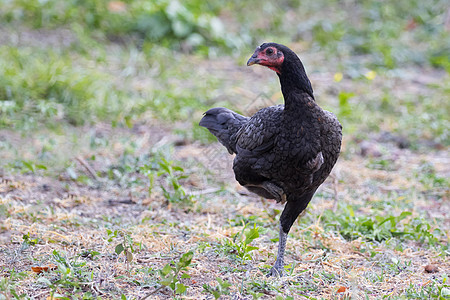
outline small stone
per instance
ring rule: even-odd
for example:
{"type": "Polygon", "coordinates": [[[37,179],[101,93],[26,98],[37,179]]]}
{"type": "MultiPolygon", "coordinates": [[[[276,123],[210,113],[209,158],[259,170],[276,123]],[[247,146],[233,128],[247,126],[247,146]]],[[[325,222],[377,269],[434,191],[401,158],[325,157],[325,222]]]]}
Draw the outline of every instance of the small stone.
{"type": "Polygon", "coordinates": [[[47,192],[51,190],[51,186],[50,186],[47,184],[43,184],[41,187],[43,191],[47,192]]]}
{"type": "Polygon", "coordinates": [[[359,146],[360,146],[360,152],[362,156],[367,157],[381,157],[382,155],[380,148],[378,144],[374,142],[364,141],[362,141],[359,146]]]}
{"type": "Polygon", "coordinates": [[[439,269],[437,265],[430,264],[425,266],[425,271],[428,273],[435,273],[439,271],[439,269]]]}

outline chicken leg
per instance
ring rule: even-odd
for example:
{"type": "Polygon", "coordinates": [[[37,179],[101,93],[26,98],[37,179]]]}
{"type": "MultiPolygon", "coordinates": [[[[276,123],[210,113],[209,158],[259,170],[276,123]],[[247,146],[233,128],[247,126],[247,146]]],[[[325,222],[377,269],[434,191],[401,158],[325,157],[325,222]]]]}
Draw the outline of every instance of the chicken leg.
{"type": "Polygon", "coordinates": [[[314,190],[304,194],[300,197],[293,197],[287,201],[287,202],[280,218],[279,242],[276,262],[269,272],[268,276],[275,276],[279,277],[283,276],[284,262],[284,256],[286,245],[287,237],[291,227],[297,218],[305,209],[312,198],[316,190],[314,190]]]}
{"type": "Polygon", "coordinates": [[[271,269],[269,273],[268,272],[267,277],[273,276],[277,277],[281,277],[283,273],[284,265],[284,255],[288,233],[284,232],[282,227],[280,223],[279,236],[279,241],[277,257],[276,261],[274,265],[271,269]]]}

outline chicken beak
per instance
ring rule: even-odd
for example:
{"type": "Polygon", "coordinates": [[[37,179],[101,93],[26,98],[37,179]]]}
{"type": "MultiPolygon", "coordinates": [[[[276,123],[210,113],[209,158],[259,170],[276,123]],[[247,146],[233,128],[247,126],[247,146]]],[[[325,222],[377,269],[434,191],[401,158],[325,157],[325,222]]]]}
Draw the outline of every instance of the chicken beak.
{"type": "Polygon", "coordinates": [[[257,56],[257,53],[253,54],[251,58],[247,61],[247,66],[251,66],[252,65],[257,64],[261,61],[260,60],[257,56]]]}

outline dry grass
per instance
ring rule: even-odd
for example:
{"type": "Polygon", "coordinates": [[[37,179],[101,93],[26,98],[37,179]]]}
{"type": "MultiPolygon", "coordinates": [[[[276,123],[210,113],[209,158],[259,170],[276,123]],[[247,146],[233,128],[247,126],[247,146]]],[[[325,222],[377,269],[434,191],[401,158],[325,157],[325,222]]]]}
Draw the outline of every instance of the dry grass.
{"type": "MultiPolygon", "coordinates": [[[[304,220],[293,228],[288,241],[286,262],[292,266],[287,275],[281,279],[264,277],[268,267],[275,261],[276,243],[269,240],[276,237],[277,211],[283,209],[280,205],[247,195],[235,185],[230,171],[219,172],[232,159],[226,155],[223,163],[209,165],[213,170],[212,174],[222,174],[217,182],[227,182],[225,189],[211,189],[211,181],[198,174],[192,174],[184,186],[196,195],[192,209],[185,210],[172,203],[168,207],[162,196],[155,194],[148,198],[145,186],[133,187],[133,197],[129,191],[115,187],[93,189],[79,184],[31,175],[11,175],[2,177],[0,185],[0,205],[3,209],[0,236],[2,243],[0,250],[1,275],[9,284],[3,293],[7,298],[12,296],[9,289],[36,299],[48,297],[52,293],[70,296],[73,290],[70,285],[58,284],[48,287],[42,277],[54,282],[63,277],[61,269],[37,274],[31,271],[31,266],[45,266],[56,262],[54,250],[63,257],[72,271],[70,281],[81,280],[77,298],[86,293],[106,299],[114,299],[123,294],[130,299],[138,299],[157,289],[159,276],[157,271],[189,250],[194,250],[194,259],[186,271],[191,278],[180,280],[188,287],[187,294],[178,297],[185,299],[212,299],[211,295],[204,291],[203,285],[217,286],[216,276],[231,283],[230,292],[224,299],[250,299],[250,292],[261,293],[263,299],[290,295],[295,299],[358,299],[402,296],[411,287],[418,291],[441,284],[450,272],[449,256],[437,248],[412,240],[391,239],[379,242],[370,242],[363,238],[347,241],[336,231],[324,226],[321,214],[333,208],[336,196],[339,204],[357,207],[356,214],[366,215],[385,199],[392,199],[391,193],[406,194],[397,198],[398,202],[406,201],[413,217],[424,216],[432,226],[440,227],[445,234],[439,238],[442,245],[448,242],[450,224],[448,190],[426,188],[413,175],[423,160],[433,162],[440,175],[447,176],[450,170],[446,153],[435,153],[431,156],[403,150],[395,163],[396,171],[377,170],[367,167],[367,159],[356,155],[350,160],[344,158],[339,161],[333,176],[339,183],[329,178],[313,201],[304,220]],[[224,240],[230,239],[243,228],[237,220],[251,217],[261,228],[260,237],[251,243],[259,249],[251,253],[251,260],[243,261],[226,251],[224,240]],[[119,235],[132,237],[134,250],[132,262],[127,262],[124,255],[116,256],[114,247],[123,240],[118,237],[109,242],[106,229],[119,230],[119,235]],[[430,264],[438,266],[438,273],[426,273],[424,267],[430,264]],[[12,273],[23,273],[21,279],[8,278],[12,273]],[[24,242],[24,235],[28,235],[33,242],[24,242]],[[403,244],[400,250],[395,244],[403,244]]],[[[211,151],[210,146],[188,145],[178,147],[174,156],[181,160],[211,151]]],[[[173,297],[170,289],[162,289],[152,295],[152,299],[167,299],[173,297]]],[[[385,213],[400,214],[403,209],[400,205],[385,213]]]]}

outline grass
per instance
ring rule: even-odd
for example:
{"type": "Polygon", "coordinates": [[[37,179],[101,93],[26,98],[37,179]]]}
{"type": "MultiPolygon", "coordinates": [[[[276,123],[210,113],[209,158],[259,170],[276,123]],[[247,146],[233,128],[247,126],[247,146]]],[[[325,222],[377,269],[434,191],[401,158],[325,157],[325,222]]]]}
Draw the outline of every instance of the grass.
{"type": "Polygon", "coordinates": [[[108,114],[117,114],[125,96],[111,84],[111,76],[105,72],[98,72],[94,69],[86,66],[75,66],[71,57],[64,53],[59,53],[51,51],[38,51],[28,48],[18,48],[5,46],[1,48],[2,58],[0,63],[2,71],[1,78],[2,89],[0,95],[2,102],[2,126],[16,126],[21,123],[26,127],[28,123],[40,123],[49,120],[57,121],[64,120],[75,125],[79,125],[95,117],[104,119],[108,114]],[[22,119],[17,120],[13,116],[31,116],[37,119],[32,120],[22,119]]]}
{"type": "Polygon", "coordinates": [[[363,1],[356,3],[337,1],[228,2],[174,1],[1,1],[0,89],[0,299],[141,299],[230,298],[272,299],[450,299],[449,224],[449,148],[450,36],[445,20],[448,10],[446,1],[363,1]],[[283,102],[276,76],[265,69],[244,67],[245,61],[260,42],[272,40],[287,44],[299,54],[306,67],[320,105],[336,113],[344,127],[343,152],[331,178],[321,187],[304,216],[291,228],[286,253],[286,276],[281,279],[265,278],[275,260],[281,206],[249,194],[235,183],[230,157],[208,132],[197,125],[204,111],[215,106],[227,106],[248,116],[263,107],[283,102]]]}

